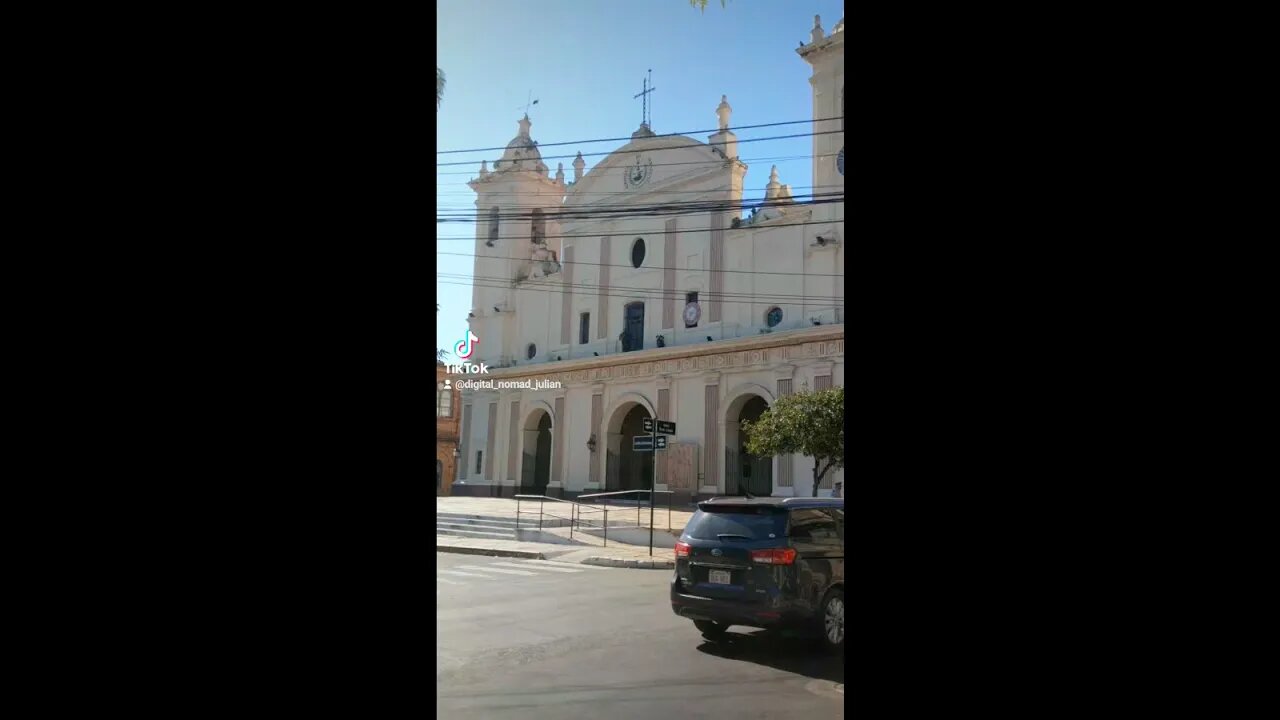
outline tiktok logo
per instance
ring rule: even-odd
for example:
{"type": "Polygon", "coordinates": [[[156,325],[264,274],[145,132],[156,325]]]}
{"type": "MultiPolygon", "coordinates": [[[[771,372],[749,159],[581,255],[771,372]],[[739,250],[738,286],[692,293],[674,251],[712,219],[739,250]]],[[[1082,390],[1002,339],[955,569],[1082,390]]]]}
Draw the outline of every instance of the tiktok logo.
{"type": "Polygon", "coordinates": [[[475,334],[468,330],[464,339],[457,342],[454,347],[454,354],[460,359],[467,359],[471,357],[475,349],[475,345],[479,343],[479,339],[475,334]]]}

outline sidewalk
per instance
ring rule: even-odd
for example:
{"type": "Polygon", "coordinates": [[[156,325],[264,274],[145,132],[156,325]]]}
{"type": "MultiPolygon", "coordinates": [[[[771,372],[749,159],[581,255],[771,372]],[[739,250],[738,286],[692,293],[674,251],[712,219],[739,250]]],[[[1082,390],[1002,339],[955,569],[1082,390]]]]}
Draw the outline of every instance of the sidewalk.
{"type": "MultiPolygon", "coordinates": [[[[453,497],[437,496],[437,512],[467,515],[475,515],[516,519],[517,501],[509,498],[453,497]]],[[[598,503],[585,503],[590,509],[583,512],[582,519],[599,525],[604,515],[602,509],[608,507],[609,522],[624,521],[634,526],[638,514],[640,527],[649,527],[649,507],[642,506],[637,514],[636,505],[605,505],[598,503]]],[[[653,524],[656,529],[666,530],[668,526],[678,535],[693,515],[693,511],[671,508],[669,519],[667,509],[665,505],[654,507],[653,524]]],[[[572,506],[565,502],[548,501],[540,504],[545,517],[558,516],[567,524],[572,506]]],[[[528,521],[536,524],[539,512],[539,501],[520,501],[519,506],[521,523],[528,521]]]]}
{"type": "Polygon", "coordinates": [[[533,559],[552,559],[563,562],[602,566],[653,569],[674,569],[673,550],[655,547],[651,557],[647,546],[642,548],[611,544],[608,548],[594,547],[583,548],[571,546],[510,540],[488,539],[477,539],[437,535],[436,552],[444,552],[533,559]]]}

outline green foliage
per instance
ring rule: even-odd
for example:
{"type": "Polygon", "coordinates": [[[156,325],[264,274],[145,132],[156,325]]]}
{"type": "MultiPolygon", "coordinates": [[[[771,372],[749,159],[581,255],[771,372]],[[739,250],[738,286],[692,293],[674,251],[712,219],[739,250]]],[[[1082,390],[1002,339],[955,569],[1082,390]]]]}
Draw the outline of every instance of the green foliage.
{"type": "MultiPolygon", "coordinates": [[[[691,6],[699,8],[704,13],[708,3],[708,0],[690,0],[691,6]]],[[[726,7],[726,0],[721,0],[722,8],[726,7]]]]}
{"type": "Polygon", "coordinates": [[[445,76],[442,70],[438,66],[437,71],[437,85],[436,89],[437,93],[437,109],[439,110],[445,86],[445,76]]]}
{"type": "Polygon", "coordinates": [[[815,459],[812,494],[816,498],[820,484],[827,471],[844,467],[844,387],[836,387],[818,392],[804,392],[782,397],[754,423],[744,422],[741,429],[747,439],[746,450],[756,456],[772,456],[788,454],[800,454],[815,459]]]}

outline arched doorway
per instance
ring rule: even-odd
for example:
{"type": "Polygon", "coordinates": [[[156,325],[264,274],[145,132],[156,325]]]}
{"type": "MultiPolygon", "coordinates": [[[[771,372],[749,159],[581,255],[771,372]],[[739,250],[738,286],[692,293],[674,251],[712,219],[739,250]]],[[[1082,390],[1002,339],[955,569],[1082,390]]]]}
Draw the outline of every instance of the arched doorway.
{"type": "Polygon", "coordinates": [[[744,495],[748,493],[757,496],[769,496],[773,494],[773,472],[774,458],[770,456],[755,456],[747,452],[741,427],[742,421],[755,422],[769,408],[768,401],[759,395],[750,394],[739,397],[729,405],[726,415],[725,432],[725,491],[727,495],[744,495]]]}
{"type": "Polygon", "coordinates": [[[616,409],[611,417],[608,428],[609,438],[608,452],[606,460],[606,491],[637,490],[647,490],[652,487],[654,452],[637,452],[633,450],[633,437],[647,435],[643,428],[643,420],[652,416],[647,408],[638,402],[629,402],[616,409]]]}
{"type": "Polygon", "coordinates": [[[526,418],[524,426],[524,439],[521,481],[521,493],[544,495],[550,479],[552,420],[550,415],[545,410],[537,409],[526,418]]]}

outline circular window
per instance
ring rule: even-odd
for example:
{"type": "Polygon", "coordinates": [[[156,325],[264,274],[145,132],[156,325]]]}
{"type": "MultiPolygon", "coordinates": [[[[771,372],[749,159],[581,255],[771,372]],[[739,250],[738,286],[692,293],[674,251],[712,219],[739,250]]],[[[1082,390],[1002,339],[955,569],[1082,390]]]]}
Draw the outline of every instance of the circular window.
{"type": "Polygon", "coordinates": [[[536,356],[537,352],[536,344],[530,343],[527,348],[527,358],[532,359],[536,356]]]}
{"type": "Polygon", "coordinates": [[[645,254],[645,244],[643,238],[637,238],[633,246],[631,254],[632,263],[635,268],[639,268],[644,260],[645,254]]]}
{"type": "Polygon", "coordinates": [[[783,318],[783,311],[777,307],[773,307],[766,313],[766,325],[771,328],[780,324],[783,318]]]}

